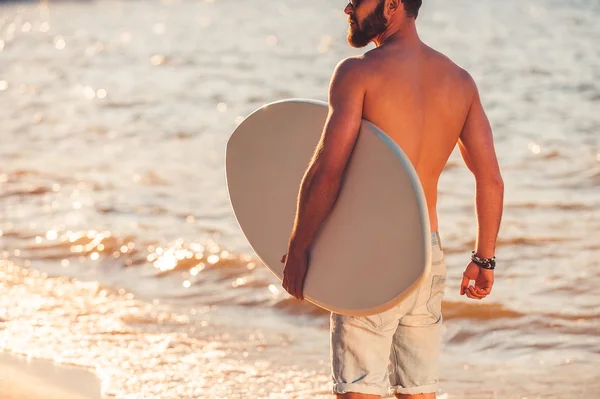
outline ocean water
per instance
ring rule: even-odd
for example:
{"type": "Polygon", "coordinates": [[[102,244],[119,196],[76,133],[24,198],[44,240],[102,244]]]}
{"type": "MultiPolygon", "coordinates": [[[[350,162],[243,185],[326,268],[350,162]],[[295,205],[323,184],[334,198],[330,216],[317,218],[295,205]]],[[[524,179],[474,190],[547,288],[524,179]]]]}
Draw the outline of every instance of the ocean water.
{"type": "MultiPolygon", "coordinates": [[[[0,347],[5,351],[90,368],[102,379],[104,395],[119,398],[303,398],[330,397],[328,314],[311,305],[292,300],[253,254],[237,226],[227,198],[224,167],[225,143],[241,119],[265,103],[291,97],[326,99],[328,83],[335,64],[344,57],[361,53],[346,44],[345,2],[311,0],[107,1],[91,2],[2,2],[0,11],[0,347]]],[[[470,1],[426,0],[417,24],[423,40],[473,73],[492,124],[506,187],[504,217],[499,239],[497,281],[491,297],[479,303],[458,295],[460,279],[475,238],[474,181],[456,151],[441,178],[438,210],[449,275],[444,307],[443,351],[440,361],[440,398],[600,398],[600,101],[600,3],[589,0],[470,1]]]]}

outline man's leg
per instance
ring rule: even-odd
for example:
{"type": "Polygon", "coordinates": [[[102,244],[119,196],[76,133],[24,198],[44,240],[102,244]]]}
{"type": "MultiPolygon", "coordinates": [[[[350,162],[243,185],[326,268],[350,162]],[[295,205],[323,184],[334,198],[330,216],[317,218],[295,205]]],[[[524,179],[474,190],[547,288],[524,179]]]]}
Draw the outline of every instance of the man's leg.
{"type": "Polygon", "coordinates": [[[442,248],[436,233],[432,237],[432,262],[430,274],[418,291],[415,307],[401,319],[393,340],[391,357],[392,368],[390,373],[391,391],[397,398],[406,399],[435,399],[438,386],[438,362],[441,340],[441,331],[442,319],[441,304],[444,292],[446,276],[446,268],[442,248]]]}
{"type": "Polygon", "coordinates": [[[364,317],[352,317],[331,313],[331,353],[333,388],[333,393],[337,395],[337,399],[379,399],[388,392],[389,385],[388,372],[388,365],[392,340],[398,325],[398,320],[395,309],[376,315],[364,317]]]}

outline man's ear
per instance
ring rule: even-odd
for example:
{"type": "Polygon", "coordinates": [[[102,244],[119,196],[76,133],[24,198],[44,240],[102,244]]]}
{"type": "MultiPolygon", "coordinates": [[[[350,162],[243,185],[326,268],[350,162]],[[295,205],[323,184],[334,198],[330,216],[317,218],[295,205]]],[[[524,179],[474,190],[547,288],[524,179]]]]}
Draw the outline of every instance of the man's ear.
{"type": "Polygon", "coordinates": [[[402,7],[401,3],[403,2],[400,0],[384,0],[386,1],[388,6],[386,7],[389,15],[390,16],[394,14],[399,11],[402,7]]]}

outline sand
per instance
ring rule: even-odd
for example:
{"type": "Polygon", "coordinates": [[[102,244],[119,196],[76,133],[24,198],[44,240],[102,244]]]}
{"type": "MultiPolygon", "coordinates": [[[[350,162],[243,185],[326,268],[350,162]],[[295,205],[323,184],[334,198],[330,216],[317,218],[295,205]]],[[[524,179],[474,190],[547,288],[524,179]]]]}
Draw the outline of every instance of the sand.
{"type": "Polygon", "coordinates": [[[19,357],[4,353],[0,353],[0,399],[101,399],[101,384],[97,377],[85,370],[77,368],[57,365],[50,361],[40,360],[29,360],[23,357],[19,357]]]}

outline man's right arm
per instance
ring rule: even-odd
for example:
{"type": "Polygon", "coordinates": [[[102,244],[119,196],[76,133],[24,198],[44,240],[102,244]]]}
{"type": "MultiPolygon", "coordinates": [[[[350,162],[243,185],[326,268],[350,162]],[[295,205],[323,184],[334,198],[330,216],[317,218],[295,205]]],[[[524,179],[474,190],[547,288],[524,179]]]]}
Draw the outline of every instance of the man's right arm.
{"type": "Polygon", "coordinates": [[[475,177],[476,183],[476,213],[478,226],[477,231],[477,240],[475,250],[479,257],[484,258],[495,256],[496,242],[500,226],[503,209],[504,186],[494,146],[491,127],[482,105],[476,84],[468,73],[465,81],[472,99],[469,111],[461,134],[458,143],[464,161],[475,177]]]}

